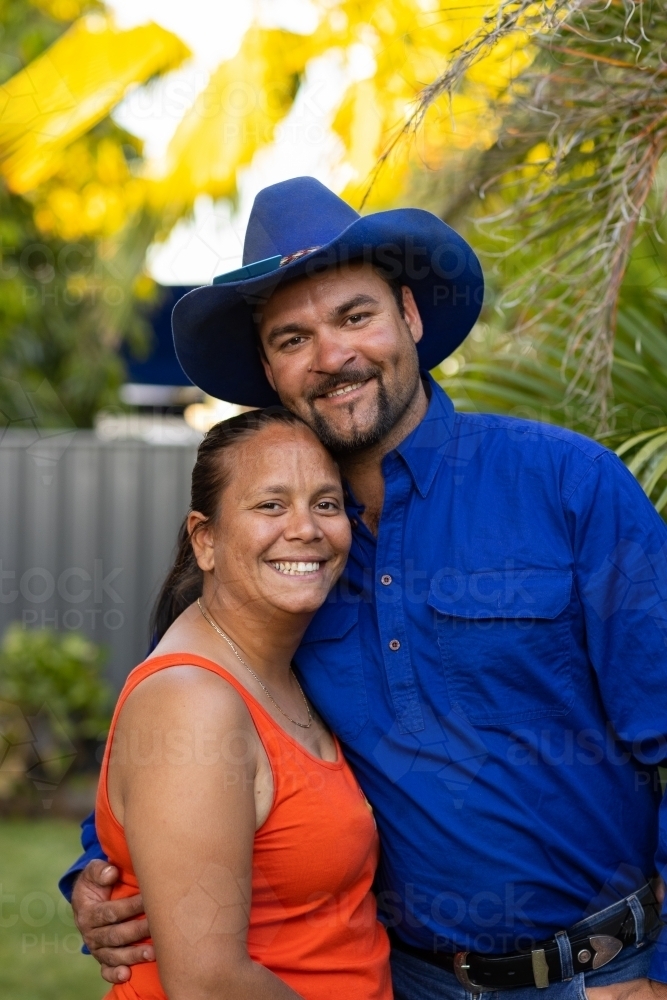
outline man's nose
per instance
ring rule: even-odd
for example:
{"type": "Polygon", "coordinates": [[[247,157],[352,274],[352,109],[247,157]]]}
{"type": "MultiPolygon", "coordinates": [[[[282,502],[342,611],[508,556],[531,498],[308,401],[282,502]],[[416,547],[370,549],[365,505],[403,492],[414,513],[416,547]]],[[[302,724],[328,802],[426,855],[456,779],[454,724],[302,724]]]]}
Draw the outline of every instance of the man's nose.
{"type": "Polygon", "coordinates": [[[324,329],[319,331],[314,339],[314,352],[312,364],[312,370],[336,375],[347,364],[354,361],[356,357],[356,350],[348,343],[340,331],[324,329]]]}

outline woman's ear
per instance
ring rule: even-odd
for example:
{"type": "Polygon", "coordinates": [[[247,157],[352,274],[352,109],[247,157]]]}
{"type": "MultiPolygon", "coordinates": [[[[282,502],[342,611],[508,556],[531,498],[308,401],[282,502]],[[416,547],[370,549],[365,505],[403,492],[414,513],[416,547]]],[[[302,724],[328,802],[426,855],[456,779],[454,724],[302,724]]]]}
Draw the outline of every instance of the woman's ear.
{"type": "Polygon", "coordinates": [[[199,512],[192,511],[188,514],[187,527],[196,561],[200,569],[205,572],[211,572],[214,568],[214,545],[212,528],[207,518],[199,512]]]}

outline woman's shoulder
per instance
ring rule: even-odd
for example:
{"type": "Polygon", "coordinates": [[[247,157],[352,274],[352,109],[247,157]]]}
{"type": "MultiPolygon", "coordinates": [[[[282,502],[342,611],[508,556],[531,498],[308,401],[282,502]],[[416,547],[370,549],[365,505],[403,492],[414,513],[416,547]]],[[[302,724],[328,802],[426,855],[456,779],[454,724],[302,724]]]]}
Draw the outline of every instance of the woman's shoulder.
{"type": "Polygon", "coordinates": [[[215,730],[235,728],[254,728],[245,700],[234,685],[221,674],[195,661],[202,659],[193,653],[191,663],[187,653],[169,655],[169,663],[164,663],[165,656],[151,656],[136,668],[128,679],[119,717],[136,723],[145,720],[178,722],[181,726],[189,721],[203,727],[212,725],[215,730]]]}

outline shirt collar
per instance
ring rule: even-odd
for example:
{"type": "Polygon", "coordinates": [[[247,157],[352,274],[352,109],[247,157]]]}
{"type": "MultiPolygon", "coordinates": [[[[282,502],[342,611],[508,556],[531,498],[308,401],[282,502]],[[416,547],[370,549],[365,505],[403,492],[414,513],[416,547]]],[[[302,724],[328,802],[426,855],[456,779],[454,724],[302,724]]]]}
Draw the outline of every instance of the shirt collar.
{"type": "Polygon", "coordinates": [[[429,373],[421,373],[430,390],[430,399],[427,411],[423,419],[405,440],[399,444],[396,450],[408,467],[416,487],[422,497],[426,497],[446,451],[453,439],[456,414],[453,404],[445,392],[429,373]]]}

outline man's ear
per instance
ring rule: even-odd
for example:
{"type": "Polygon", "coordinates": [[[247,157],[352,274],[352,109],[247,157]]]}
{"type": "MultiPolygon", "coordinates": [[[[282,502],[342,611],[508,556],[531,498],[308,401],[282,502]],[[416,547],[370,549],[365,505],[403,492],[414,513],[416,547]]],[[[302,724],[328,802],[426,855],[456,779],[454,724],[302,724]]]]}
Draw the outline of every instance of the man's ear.
{"type": "Polygon", "coordinates": [[[409,286],[403,285],[401,291],[402,291],[405,322],[410,330],[414,344],[418,343],[422,339],[423,333],[423,323],[412,291],[409,286]]]}
{"type": "Polygon", "coordinates": [[[214,570],[214,544],[212,527],[201,513],[192,510],[188,515],[187,522],[187,527],[194,554],[199,568],[206,573],[214,570]]]}
{"type": "Polygon", "coordinates": [[[269,363],[262,349],[259,350],[261,360],[264,370],[267,379],[272,388],[276,391],[276,386],[269,363]]]}
{"type": "Polygon", "coordinates": [[[269,365],[261,338],[260,329],[262,316],[261,309],[253,314],[254,325],[255,329],[256,343],[257,348],[266,377],[274,392],[276,388],[272,373],[269,365]]]}

